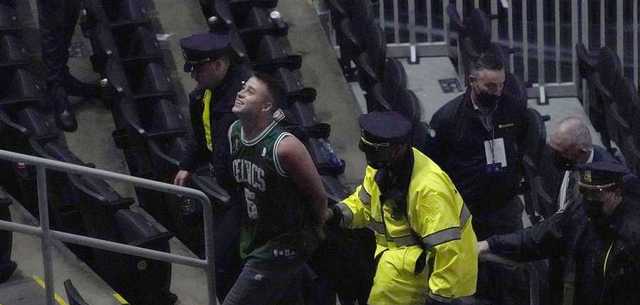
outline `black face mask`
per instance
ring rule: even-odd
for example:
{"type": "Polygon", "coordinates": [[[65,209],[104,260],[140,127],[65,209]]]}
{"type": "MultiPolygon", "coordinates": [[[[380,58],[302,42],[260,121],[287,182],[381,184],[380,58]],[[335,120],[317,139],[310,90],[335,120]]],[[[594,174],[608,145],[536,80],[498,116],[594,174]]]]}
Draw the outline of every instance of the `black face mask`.
{"type": "Polygon", "coordinates": [[[553,162],[555,167],[562,171],[570,171],[574,169],[576,165],[576,161],[563,157],[561,154],[554,150],[552,153],[553,162]]]}
{"type": "Polygon", "coordinates": [[[477,95],[476,98],[476,102],[477,102],[479,107],[486,109],[492,110],[496,107],[500,97],[496,95],[494,95],[484,91],[480,91],[477,95]]]}
{"type": "Polygon", "coordinates": [[[583,202],[585,206],[585,211],[588,217],[593,220],[603,218],[604,215],[602,210],[603,204],[603,202],[599,200],[592,199],[588,199],[584,198],[583,202]]]}
{"type": "Polygon", "coordinates": [[[359,146],[360,150],[364,152],[367,162],[367,164],[373,168],[378,170],[390,167],[392,160],[391,146],[383,147],[376,147],[366,144],[362,141],[360,141],[359,146]]]}

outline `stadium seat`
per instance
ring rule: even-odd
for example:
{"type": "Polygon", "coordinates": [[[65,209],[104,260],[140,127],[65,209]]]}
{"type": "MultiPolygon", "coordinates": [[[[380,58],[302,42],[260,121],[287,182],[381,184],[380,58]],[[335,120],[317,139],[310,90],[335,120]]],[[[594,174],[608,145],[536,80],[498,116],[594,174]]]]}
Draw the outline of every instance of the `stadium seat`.
{"type": "Polygon", "coordinates": [[[282,18],[274,19],[270,16],[271,11],[265,8],[253,7],[244,22],[236,24],[240,35],[244,43],[246,48],[251,50],[257,48],[262,36],[269,35],[280,37],[286,36],[288,32],[288,25],[280,19],[282,18]]]}
{"type": "Polygon", "coordinates": [[[606,47],[602,47],[598,52],[592,52],[586,49],[584,45],[578,44],[576,47],[577,58],[580,75],[587,80],[589,98],[583,100],[583,105],[596,131],[600,132],[603,145],[610,151],[612,151],[610,131],[607,128],[606,109],[606,105],[613,103],[613,97],[617,82],[622,78],[622,67],[619,59],[615,53],[606,47]]]}
{"type": "Polygon", "coordinates": [[[282,82],[286,94],[287,100],[287,105],[296,102],[309,103],[314,101],[318,92],[313,88],[303,86],[300,74],[298,71],[294,72],[284,68],[279,68],[274,71],[274,76],[282,82]]]}
{"type": "Polygon", "coordinates": [[[422,121],[422,109],[418,98],[413,91],[406,89],[400,91],[396,103],[392,104],[395,108],[393,110],[397,111],[407,118],[412,124],[411,136],[412,140],[411,145],[421,151],[424,151],[424,147],[429,133],[429,127],[427,123],[422,121]]]}
{"type": "Polygon", "coordinates": [[[387,58],[385,63],[384,78],[382,86],[383,90],[383,97],[389,104],[393,109],[395,101],[402,90],[407,89],[407,80],[408,78],[404,67],[400,61],[394,58],[387,58]]]}
{"type": "Polygon", "coordinates": [[[262,37],[258,49],[253,51],[256,55],[249,55],[253,60],[253,68],[257,71],[272,72],[280,68],[285,68],[291,70],[295,70],[300,69],[302,59],[300,55],[290,55],[279,39],[272,36],[268,35],[262,37]]]}
{"type": "Polygon", "coordinates": [[[17,13],[15,5],[9,5],[6,3],[0,3],[0,33],[7,32],[12,32],[17,30],[21,27],[17,20],[17,13]]]}
{"type": "Polygon", "coordinates": [[[386,46],[385,35],[382,29],[375,23],[370,23],[367,32],[367,37],[364,41],[365,47],[365,52],[362,52],[358,57],[355,62],[358,73],[358,77],[359,83],[362,89],[368,93],[375,83],[379,82],[383,79],[386,57],[386,46]]]}

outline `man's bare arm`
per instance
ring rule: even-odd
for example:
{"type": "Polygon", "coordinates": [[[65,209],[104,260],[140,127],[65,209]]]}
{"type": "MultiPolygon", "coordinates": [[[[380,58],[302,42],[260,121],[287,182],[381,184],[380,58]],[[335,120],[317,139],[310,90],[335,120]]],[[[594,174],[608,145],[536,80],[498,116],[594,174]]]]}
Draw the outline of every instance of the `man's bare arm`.
{"type": "Polygon", "coordinates": [[[304,145],[298,139],[293,136],[286,136],[277,147],[277,153],[279,161],[283,168],[292,179],[296,185],[299,191],[305,193],[311,199],[313,206],[313,211],[318,225],[322,225],[326,220],[328,215],[327,210],[327,196],[320,177],[309,153],[304,145]]]}

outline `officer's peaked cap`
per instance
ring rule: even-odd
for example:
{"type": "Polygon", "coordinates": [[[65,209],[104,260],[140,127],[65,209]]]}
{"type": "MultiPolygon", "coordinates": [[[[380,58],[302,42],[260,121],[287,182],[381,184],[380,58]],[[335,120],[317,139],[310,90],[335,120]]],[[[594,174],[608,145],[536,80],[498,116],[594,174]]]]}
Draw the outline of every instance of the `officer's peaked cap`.
{"type": "Polygon", "coordinates": [[[588,163],[577,167],[580,172],[580,186],[584,188],[590,188],[595,190],[599,189],[600,190],[622,183],[625,175],[629,174],[629,171],[627,167],[619,163],[610,161],[597,161],[599,162],[588,163]]]}
{"type": "Polygon", "coordinates": [[[225,32],[215,32],[217,33],[208,32],[206,33],[193,34],[180,40],[180,43],[186,62],[192,64],[208,60],[214,60],[220,57],[230,51],[231,47],[229,34],[225,32]]]}
{"type": "Polygon", "coordinates": [[[399,113],[394,111],[384,111],[380,112],[376,111],[366,114],[362,114],[359,118],[359,124],[362,131],[362,136],[368,141],[374,143],[408,143],[412,125],[406,118],[399,113]]]}

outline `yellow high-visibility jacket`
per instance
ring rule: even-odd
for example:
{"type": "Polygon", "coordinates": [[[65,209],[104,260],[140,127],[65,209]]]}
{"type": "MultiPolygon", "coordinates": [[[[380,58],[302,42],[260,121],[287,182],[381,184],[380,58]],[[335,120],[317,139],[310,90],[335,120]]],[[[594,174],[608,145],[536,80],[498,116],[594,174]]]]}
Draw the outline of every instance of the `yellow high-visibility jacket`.
{"type": "MultiPolygon", "coordinates": [[[[368,166],[363,183],[357,187],[354,193],[338,204],[343,215],[341,225],[348,228],[357,228],[368,227],[375,232],[377,245],[375,253],[376,258],[392,260],[386,264],[412,271],[420,257],[426,257],[426,269],[421,274],[406,272],[404,279],[394,279],[396,285],[414,285],[416,289],[403,290],[408,294],[417,294],[412,296],[393,295],[393,291],[384,292],[385,296],[378,300],[373,290],[369,300],[371,304],[381,304],[392,303],[413,304],[416,298],[429,296],[437,301],[446,302],[475,293],[477,276],[477,240],[471,224],[471,215],[459,193],[446,173],[442,171],[438,165],[416,149],[412,149],[414,158],[414,163],[406,199],[406,213],[402,215],[392,213],[393,202],[380,203],[380,190],[375,181],[376,170],[368,166]],[[382,255],[388,250],[404,250],[400,255],[394,254],[382,255]],[[427,255],[422,256],[425,250],[427,255]]],[[[374,284],[374,291],[378,281],[386,281],[378,268],[374,284]]],[[[395,274],[394,277],[402,277],[404,274],[395,274]]],[[[392,289],[399,292],[404,289],[392,289]]]]}

